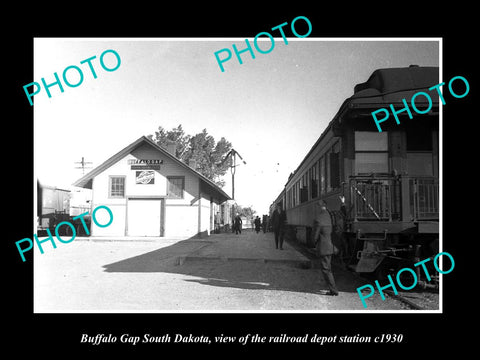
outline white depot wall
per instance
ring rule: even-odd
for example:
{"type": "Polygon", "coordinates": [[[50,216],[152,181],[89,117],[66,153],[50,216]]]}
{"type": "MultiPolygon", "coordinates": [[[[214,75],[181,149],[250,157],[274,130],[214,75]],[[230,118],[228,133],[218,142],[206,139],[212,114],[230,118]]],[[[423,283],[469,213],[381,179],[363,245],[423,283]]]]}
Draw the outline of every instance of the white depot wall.
{"type": "MultiPolygon", "coordinates": [[[[101,208],[96,211],[95,217],[97,221],[100,225],[107,225],[111,219],[112,214],[113,215],[113,219],[110,225],[103,227],[97,226],[92,219],[91,231],[91,235],[98,236],[125,236],[125,225],[126,217],[125,206],[120,204],[109,204],[107,205],[111,212],[110,216],[106,209],[101,208]]],[[[94,208],[98,206],[100,205],[94,205],[94,208]]]]}
{"type": "Polygon", "coordinates": [[[211,209],[210,198],[208,197],[204,194],[202,194],[201,203],[201,220],[200,233],[209,235],[210,234],[211,226],[211,220],[210,215],[211,209]]]}
{"type": "MultiPolygon", "coordinates": [[[[96,176],[93,180],[92,187],[92,208],[102,205],[108,206],[112,211],[114,220],[108,227],[102,228],[92,223],[92,235],[99,236],[125,236],[125,227],[127,219],[127,204],[128,198],[152,197],[165,199],[164,215],[164,236],[193,236],[197,234],[198,230],[199,178],[187,168],[178,163],[148,144],[143,144],[96,176]],[[136,184],[136,169],[131,169],[130,159],[157,159],[161,160],[160,170],[154,170],[154,181],[150,184],[136,184]],[[169,198],[167,193],[168,189],[167,176],[184,177],[185,188],[182,198],[169,198]],[[109,179],[113,176],[125,176],[125,196],[121,198],[114,198],[109,196],[109,179]]],[[[105,210],[99,210],[98,215],[108,215],[105,210]]],[[[202,228],[204,221],[202,216],[202,228]]],[[[207,204],[206,200],[201,200],[207,204]]]]}
{"type": "MultiPolygon", "coordinates": [[[[113,222],[108,226],[103,228],[96,225],[92,218],[91,231],[91,236],[125,236],[126,206],[126,198],[108,198],[109,176],[110,173],[117,175],[121,174],[113,168],[111,172],[107,170],[93,179],[92,190],[93,190],[92,201],[92,211],[99,206],[107,206],[111,211],[113,215],[113,222]]],[[[99,209],[96,213],[96,217],[99,223],[106,224],[109,220],[105,218],[109,214],[103,209],[99,209]]]]}
{"type": "Polygon", "coordinates": [[[191,237],[196,235],[198,231],[198,201],[196,204],[189,206],[165,206],[165,237],[174,236],[186,236],[191,237]]]}
{"type": "MultiPolygon", "coordinates": [[[[185,189],[183,199],[170,199],[167,197],[166,205],[171,204],[186,204],[190,205],[192,201],[198,196],[198,187],[199,181],[198,177],[193,174],[190,169],[182,166],[175,161],[160,152],[148,144],[144,144],[135,150],[128,156],[133,159],[158,159],[164,162],[160,166],[160,170],[155,170],[155,186],[149,185],[136,185],[134,177],[131,181],[133,188],[128,190],[127,195],[145,195],[154,193],[156,195],[167,196],[167,176],[179,176],[185,178],[185,189]]],[[[128,167],[127,171],[130,171],[134,176],[134,171],[128,167]]],[[[129,161],[124,161],[122,162],[126,163],[129,161]]]]}

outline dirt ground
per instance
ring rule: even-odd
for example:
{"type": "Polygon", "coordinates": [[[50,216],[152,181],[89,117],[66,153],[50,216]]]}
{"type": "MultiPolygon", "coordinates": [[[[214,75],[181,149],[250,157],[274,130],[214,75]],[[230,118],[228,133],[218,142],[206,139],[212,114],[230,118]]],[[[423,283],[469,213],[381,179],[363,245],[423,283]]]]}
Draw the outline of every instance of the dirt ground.
{"type": "Polygon", "coordinates": [[[284,254],[273,248],[273,235],[245,232],[236,237],[232,234],[218,234],[205,239],[161,239],[153,241],[75,241],[47,251],[42,255],[35,253],[34,264],[34,312],[165,312],[188,311],[192,312],[241,311],[321,311],[342,310],[346,311],[405,310],[400,302],[388,296],[384,302],[377,293],[367,300],[367,310],[363,306],[355,289],[366,283],[345,270],[335,267],[334,273],[340,294],[334,297],[320,294],[326,287],[319,269],[296,266],[296,262],[302,262],[302,256],[286,244],[284,254]],[[214,256],[228,251],[229,256],[214,256]],[[229,241],[235,241],[235,246],[227,246],[229,241]]]}

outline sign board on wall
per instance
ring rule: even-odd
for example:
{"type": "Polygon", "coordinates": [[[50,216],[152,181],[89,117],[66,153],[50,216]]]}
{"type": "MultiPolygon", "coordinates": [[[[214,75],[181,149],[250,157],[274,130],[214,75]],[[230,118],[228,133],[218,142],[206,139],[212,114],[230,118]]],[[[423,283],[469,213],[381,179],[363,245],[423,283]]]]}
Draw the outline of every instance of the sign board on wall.
{"type": "Polygon", "coordinates": [[[136,171],[136,173],[135,180],[136,184],[154,184],[155,178],[155,171],[151,170],[144,170],[142,171],[136,171]]]}
{"type": "Polygon", "coordinates": [[[157,159],[129,159],[127,164],[131,165],[131,170],[160,170],[160,164],[163,164],[163,160],[157,159]]]}
{"type": "Polygon", "coordinates": [[[157,159],[129,159],[128,162],[129,165],[138,165],[142,164],[149,165],[158,165],[163,164],[163,160],[157,159]]]}

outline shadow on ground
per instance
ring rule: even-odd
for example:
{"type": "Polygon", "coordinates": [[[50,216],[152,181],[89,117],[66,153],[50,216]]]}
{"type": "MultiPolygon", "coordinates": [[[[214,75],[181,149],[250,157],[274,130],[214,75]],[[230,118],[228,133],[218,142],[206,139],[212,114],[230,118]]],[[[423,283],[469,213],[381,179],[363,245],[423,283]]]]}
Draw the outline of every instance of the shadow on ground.
{"type": "MultiPolygon", "coordinates": [[[[103,266],[105,272],[116,273],[150,273],[155,272],[187,275],[192,277],[183,280],[189,282],[195,282],[206,286],[227,287],[242,289],[277,290],[310,293],[318,294],[321,290],[325,290],[323,277],[319,269],[313,268],[307,269],[286,264],[264,262],[260,260],[240,259],[225,261],[217,258],[207,259],[203,258],[180,261],[186,255],[191,254],[205,246],[209,246],[213,242],[193,238],[177,242],[178,243],[103,266]]],[[[364,284],[346,270],[335,267],[333,270],[339,292],[356,292],[356,288],[364,284]]]]}

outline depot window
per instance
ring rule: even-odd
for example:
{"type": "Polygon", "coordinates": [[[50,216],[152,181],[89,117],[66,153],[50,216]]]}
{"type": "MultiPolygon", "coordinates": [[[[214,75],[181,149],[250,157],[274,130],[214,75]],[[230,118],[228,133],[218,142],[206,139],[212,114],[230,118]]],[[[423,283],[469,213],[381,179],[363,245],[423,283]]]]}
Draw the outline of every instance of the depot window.
{"type": "Polygon", "coordinates": [[[183,199],[184,190],[185,182],[185,178],[183,177],[167,177],[168,188],[167,189],[167,196],[170,198],[183,199]]]}
{"type": "Polygon", "coordinates": [[[125,196],[125,176],[110,176],[109,179],[109,197],[112,198],[124,198],[125,196]]]}
{"type": "Polygon", "coordinates": [[[388,135],[387,131],[379,132],[355,131],[355,173],[358,175],[362,175],[380,173],[388,173],[388,135]]]}

